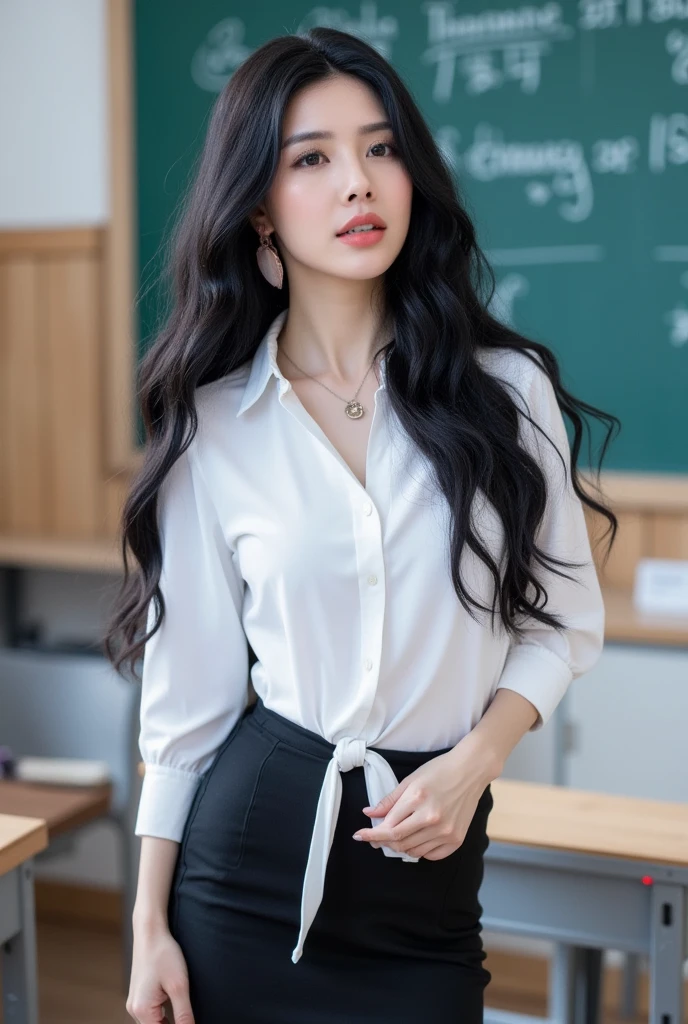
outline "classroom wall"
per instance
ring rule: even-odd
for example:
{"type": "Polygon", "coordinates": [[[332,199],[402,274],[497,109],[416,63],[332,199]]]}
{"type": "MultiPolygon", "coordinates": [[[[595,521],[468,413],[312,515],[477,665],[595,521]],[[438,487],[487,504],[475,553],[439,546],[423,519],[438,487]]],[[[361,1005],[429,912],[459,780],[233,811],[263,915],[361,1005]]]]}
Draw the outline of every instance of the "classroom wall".
{"type": "MultiPolygon", "coordinates": [[[[106,224],[109,215],[106,6],[104,0],[4,0],[0,5],[0,172],[0,230],[106,224]]],[[[49,644],[74,639],[92,640],[101,634],[114,577],[103,574],[58,572],[28,569],[22,576],[24,622],[38,624],[49,644]]],[[[36,875],[117,887],[121,881],[121,868],[112,829],[104,823],[85,829],[71,853],[37,867],[36,875]]],[[[40,707],[27,707],[27,714],[35,717],[38,736],[44,731],[40,707]]],[[[6,610],[0,597],[0,636],[5,639],[6,610]]],[[[80,736],[74,735],[75,752],[78,756],[80,736]]]]}
{"type": "Polygon", "coordinates": [[[108,217],[106,62],[106,4],[101,0],[5,0],[0,5],[0,148],[4,156],[0,163],[0,228],[36,228],[102,224],[108,217]]]}

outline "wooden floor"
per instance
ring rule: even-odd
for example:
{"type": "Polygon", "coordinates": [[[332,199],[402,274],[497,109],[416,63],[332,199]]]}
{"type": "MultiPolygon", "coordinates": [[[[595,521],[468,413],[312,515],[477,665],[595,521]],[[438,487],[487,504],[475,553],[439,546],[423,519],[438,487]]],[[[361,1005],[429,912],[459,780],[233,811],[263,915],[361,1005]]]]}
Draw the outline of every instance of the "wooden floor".
{"type": "MultiPolygon", "coordinates": [[[[119,934],[111,929],[68,925],[38,920],[38,939],[40,1002],[40,1024],[131,1024],[132,1020],[125,1010],[126,994],[121,970],[119,934]]],[[[487,1005],[544,1017],[546,1010],[547,962],[542,959],[510,953],[492,952],[484,963],[494,976],[486,994],[487,1005]]],[[[605,1007],[604,1024],[618,1024],[620,1018],[613,1012],[618,1003],[619,976],[617,970],[607,970],[605,978],[605,1007]]],[[[642,1014],[634,1019],[634,1024],[647,1024],[647,986],[644,977],[641,986],[639,1008],[642,1014]]]]}

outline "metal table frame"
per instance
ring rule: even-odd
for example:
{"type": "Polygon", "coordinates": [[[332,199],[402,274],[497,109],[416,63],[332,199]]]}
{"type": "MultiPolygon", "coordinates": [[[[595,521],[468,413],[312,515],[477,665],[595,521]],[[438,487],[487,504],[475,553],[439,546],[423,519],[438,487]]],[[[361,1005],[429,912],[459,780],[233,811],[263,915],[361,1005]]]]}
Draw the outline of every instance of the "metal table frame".
{"type": "Polygon", "coordinates": [[[2,953],[2,980],[4,1021],[8,1024],[38,1024],[38,983],[34,888],[34,867],[32,857],[0,876],[0,949],[2,953]]]}
{"type": "Polygon", "coordinates": [[[650,1024],[683,1024],[683,961],[688,955],[688,868],[491,841],[485,856],[485,874],[480,893],[483,926],[493,931],[551,940],[557,944],[552,968],[547,1019],[485,1008],[485,1024],[597,1024],[600,1014],[602,952],[607,948],[648,956],[650,972],[650,1024]]]}

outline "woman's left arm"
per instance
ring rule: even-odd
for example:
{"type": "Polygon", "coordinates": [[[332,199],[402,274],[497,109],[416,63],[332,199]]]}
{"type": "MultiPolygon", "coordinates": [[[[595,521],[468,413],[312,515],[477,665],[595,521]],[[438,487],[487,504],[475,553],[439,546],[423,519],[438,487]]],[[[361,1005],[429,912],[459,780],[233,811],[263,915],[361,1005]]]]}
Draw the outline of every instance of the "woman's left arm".
{"type": "Polygon", "coordinates": [[[375,807],[362,809],[371,817],[385,818],[378,826],[358,830],[353,837],[369,841],[375,849],[382,845],[413,856],[440,859],[452,853],[462,844],[486,786],[501,774],[506,758],[536,720],[539,712],[528,700],[515,691],[503,689],[497,692],[477,725],[449,751],[428,761],[408,776],[375,807]]]}
{"type": "Polygon", "coordinates": [[[524,636],[511,643],[491,700],[479,722],[447,753],[431,759],[405,779],[375,807],[362,809],[372,818],[385,818],[380,824],[356,833],[376,846],[382,845],[435,860],[450,854],[462,843],[485,786],[499,776],[510,753],[526,733],[541,728],[550,719],[572,680],[589,670],[600,657],[604,641],[605,609],[591,551],[582,504],[573,490],[570,475],[570,450],[564,422],[549,377],[539,368],[531,376],[527,402],[529,413],[555,444],[560,456],[528,420],[522,418],[522,442],[538,460],[547,476],[548,502],[536,539],[539,546],[553,556],[581,563],[572,580],[550,572],[544,584],[548,593],[547,609],[559,614],[567,627],[561,633],[531,617],[520,623],[524,636]]]}
{"type": "Polygon", "coordinates": [[[513,690],[501,688],[496,693],[481,719],[468,735],[452,749],[456,753],[460,745],[471,746],[476,761],[484,766],[485,785],[497,778],[501,775],[508,757],[526,733],[532,729],[538,718],[538,710],[529,700],[513,690]]]}
{"type": "Polygon", "coordinates": [[[514,690],[534,705],[539,714],[530,731],[538,730],[549,721],[572,681],[588,671],[598,660],[603,649],[605,630],[605,607],[591,548],[583,505],[573,488],[571,477],[571,454],[565,425],[551,381],[543,369],[534,368],[525,397],[529,415],[553,442],[554,448],[524,416],[520,416],[520,442],[539,464],[546,477],[548,494],[544,514],[536,534],[537,546],[549,555],[578,565],[564,570],[569,578],[539,566],[533,571],[547,592],[546,610],[560,616],[565,628],[561,632],[531,616],[522,616],[519,623],[524,635],[511,642],[496,688],[514,690]]]}

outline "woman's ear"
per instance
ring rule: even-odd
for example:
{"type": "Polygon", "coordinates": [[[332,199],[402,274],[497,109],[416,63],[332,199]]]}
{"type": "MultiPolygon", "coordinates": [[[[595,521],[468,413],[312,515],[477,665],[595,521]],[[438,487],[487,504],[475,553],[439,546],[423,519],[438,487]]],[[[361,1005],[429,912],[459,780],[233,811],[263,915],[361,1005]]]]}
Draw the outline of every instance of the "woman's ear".
{"type": "Polygon", "coordinates": [[[272,233],[274,230],[266,210],[262,207],[258,207],[249,218],[251,224],[256,233],[260,235],[261,231],[264,233],[272,233]]]}

